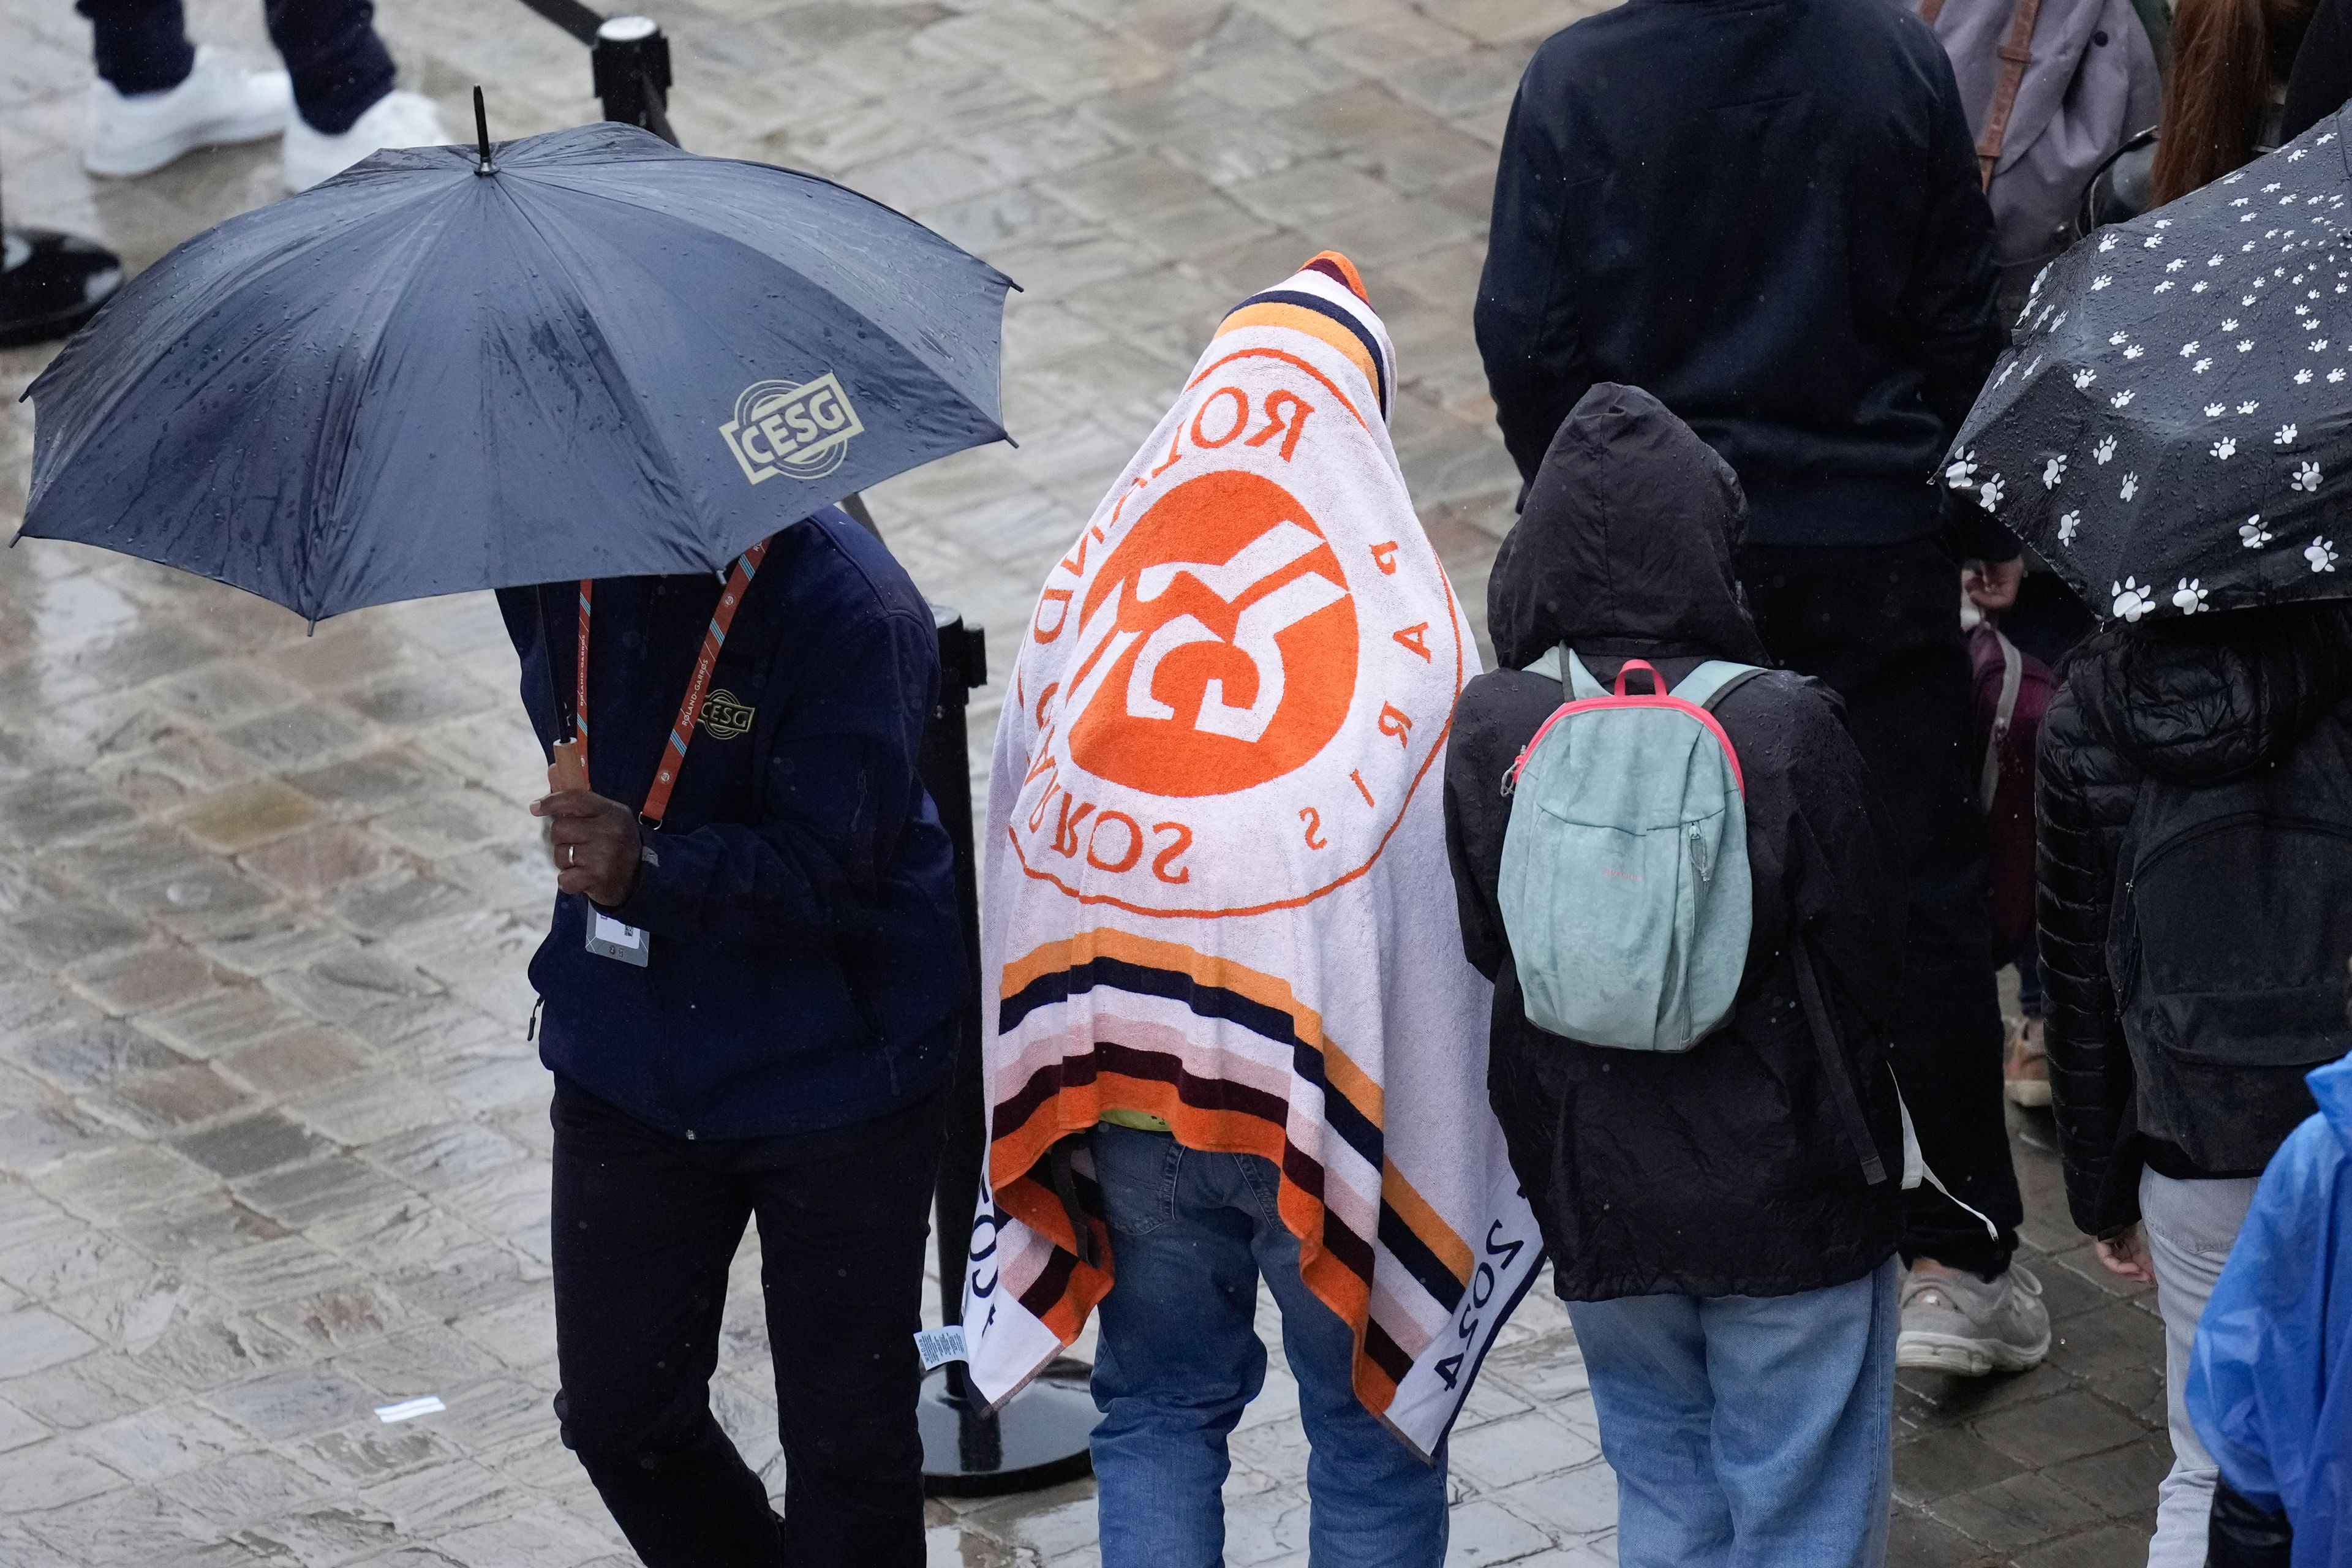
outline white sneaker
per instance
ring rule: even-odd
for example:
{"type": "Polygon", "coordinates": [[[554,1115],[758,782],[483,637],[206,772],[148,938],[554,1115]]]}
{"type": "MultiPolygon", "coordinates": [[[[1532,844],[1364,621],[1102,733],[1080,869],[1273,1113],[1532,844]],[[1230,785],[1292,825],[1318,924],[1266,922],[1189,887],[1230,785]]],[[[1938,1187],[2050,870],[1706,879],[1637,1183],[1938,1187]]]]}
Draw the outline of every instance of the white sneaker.
{"type": "Polygon", "coordinates": [[[127,96],[101,79],[93,82],[89,98],[84,165],[93,174],[121,177],[147,174],[196,148],[258,140],[282,132],[293,118],[290,82],[286,70],[247,71],[226,56],[208,47],[199,47],[190,75],[177,86],[161,91],[127,96]]]}
{"type": "Polygon", "coordinates": [[[285,184],[289,192],[304,192],[383,149],[440,145],[448,142],[436,106],[430,99],[414,91],[394,90],[379,100],[343,133],[330,136],[315,130],[296,114],[285,125],[283,156],[285,184]]]}

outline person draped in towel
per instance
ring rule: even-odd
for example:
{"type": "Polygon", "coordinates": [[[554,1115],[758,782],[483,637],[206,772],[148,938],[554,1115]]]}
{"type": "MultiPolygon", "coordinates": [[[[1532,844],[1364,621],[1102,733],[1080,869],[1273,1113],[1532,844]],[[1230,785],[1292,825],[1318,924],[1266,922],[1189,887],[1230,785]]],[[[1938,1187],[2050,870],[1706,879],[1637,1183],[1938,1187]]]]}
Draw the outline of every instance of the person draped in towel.
{"type": "Polygon", "coordinates": [[[1738,480],[1690,428],[1643,391],[1602,382],[1585,394],[1554,436],[1489,579],[1489,626],[1501,668],[1471,683],[1457,711],[1445,776],[1448,826],[1467,956],[1494,980],[1492,1094],[1517,1171],[1535,1205],[1591,1380],[1603,1451],[1619,1478],[1618,1560],[1628,1568],[1795,1563],[1874,1568],[1885,1556],[1892,1479],[1889,1437],[1898,1313],[1900,1191],[1890,1172],[1905,1144],[1886,1048],[1901,967],[1904,910],[1882,808],[1832,691],[1816,680],[1771,670],[1728,690],[1714,713],[1739,762],[1753,906],[1749,944],[1734,1009],[1722,1026],[1680,1054],[1581,1045],[1528,1022],[1497,888],[1513,805],[1497,785],[1565,697],[1559,680],[1524,668],[1559,647],[1573,648],[1604,689],[1636,658],[1673,687],[1707,658],[1769,665],[1732,567],[1746,510],[1738,480]],[[1849,1121],[1801,1002],[1793,949],[1809,946],[1858,1112],[1849,1121]],[[1881,1180],[1865,1173],[1857,1133],[1879,1154],[1881,1180]]]}
{"type": "Polygon", "coordinates": [[[1261,1276],[1278,1304],[1311,1457],[1310,1556],[1318,1568],[1439,1568],[1447,1542],[1444,1437],[1496,1332],[1537,1271],[1541,1248],[1484,1096],[1487,984],[1465,962],[1444,857],[1438,763],[1459,689],[1478,669],[1471,632],[1408,498],[1386,426],[1395,379],[1391,345],[1353,266],[1328,253],[1227,315],[1170,411],[1047,579],[1013,670],[983,826],[989,1173],[965,1292],[971,1378],[985,1398],[1003,1401],[1102,1313],[1092,1392],[1104,1415],[1092,1439],[1105,1563],[1201,1566],[1222,1561],[1226,1440],[1266,1370],[1253,1316],[1261,1276]]]}

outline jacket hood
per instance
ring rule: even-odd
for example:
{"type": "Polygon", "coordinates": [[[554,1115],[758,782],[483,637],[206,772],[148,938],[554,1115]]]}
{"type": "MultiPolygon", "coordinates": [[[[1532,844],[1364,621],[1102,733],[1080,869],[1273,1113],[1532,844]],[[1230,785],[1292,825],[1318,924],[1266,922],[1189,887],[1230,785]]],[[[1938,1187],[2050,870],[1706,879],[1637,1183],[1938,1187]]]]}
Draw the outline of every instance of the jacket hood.
{"type": "Polygon", "coordinates": [[[2066,668],[2091,737],[2125,755],[2150,775],[2190,786],[2221,782],[2278,761],[2352,692],[2352,605],[2331,602],[2268,607],[2158,623],[2144,628],[2115,626],[2084,645],[2066,668]]]}
{"type": "Polygon", "coordinates": [[[2321,1111],[2347,1155],[2352,1155],[2352,1058],[2346,1058],[2316,1069],[2305,1077],[2321,1111]]]}
{"type": "Polygon", "coordinates": [[[1488,586],[1488,626],[1500,665],[1521,669],[1559,643],[1601,654],[1717,657],[1759,665],[1770,663],[1745,605],[1733,563],[1744,530],[1746,500],[1733,470],[1680,419],[1639,388],[1601,382],[1586,393],[1556,433],[1527,494],[1521,514],[1497,553],[1488,586]]]}

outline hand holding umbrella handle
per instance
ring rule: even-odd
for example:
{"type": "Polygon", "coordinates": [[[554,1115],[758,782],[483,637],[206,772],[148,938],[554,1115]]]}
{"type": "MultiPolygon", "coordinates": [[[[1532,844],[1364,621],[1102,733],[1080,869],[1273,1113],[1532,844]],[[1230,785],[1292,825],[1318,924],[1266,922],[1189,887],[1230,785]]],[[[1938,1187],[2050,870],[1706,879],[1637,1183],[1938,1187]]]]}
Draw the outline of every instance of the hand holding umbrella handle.
{"type": "Polygon", "coordinates": [[[548,770],[551,792],[589,789],[589,776],[580,741],[575,738],[556,742],[551,748],[552,759],[548,770]]]}

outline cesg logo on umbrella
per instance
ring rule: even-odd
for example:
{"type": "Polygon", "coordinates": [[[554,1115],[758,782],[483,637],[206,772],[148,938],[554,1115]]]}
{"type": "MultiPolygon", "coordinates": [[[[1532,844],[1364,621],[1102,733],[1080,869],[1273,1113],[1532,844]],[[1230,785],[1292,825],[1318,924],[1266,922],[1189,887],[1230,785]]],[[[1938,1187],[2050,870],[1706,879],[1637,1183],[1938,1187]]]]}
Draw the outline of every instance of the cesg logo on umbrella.
{"type": "Polygon", "coordinates": [[[803,481],[822,478],[836,469],[845,458],[847,445],[865,426],[834,373],[828,372],[811,383],[769,380],[753,383],[738,396],[733,418],[719,429],[750,483],[756,484],[783,472],[803,481]]]}

